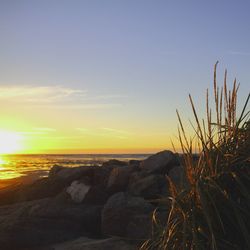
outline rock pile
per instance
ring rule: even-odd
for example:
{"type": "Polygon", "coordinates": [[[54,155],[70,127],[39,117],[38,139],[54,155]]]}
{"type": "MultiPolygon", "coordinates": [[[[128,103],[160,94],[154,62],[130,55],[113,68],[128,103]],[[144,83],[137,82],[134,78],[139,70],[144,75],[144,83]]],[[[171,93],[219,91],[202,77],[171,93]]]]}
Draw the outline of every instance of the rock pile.
{"type": "MultiPolygon", "coordinates": [[[[136,161],[124,162],[113,160],[106,162],[101,166],[69,168],[58,166],[52,167],[48,177],[36,181],[29,185],[17,186],[0,191],[0,245],[5,249],[35,249],[44,245],[43,249],[89,249],[105,249],[105,244],[109,245],[108,249],[136,249],[136,244],[146,239],[151,233],[151,222],[152,214],[159,205],[157,199],[169,195],[169,184],[166,177],[167,174],[180,189],[184,184],[184,169],[180,165],[177,155],[169,151],[162,151],[142,161],[136,161]],[[115,248],[111,247],[110,242],[115,242],[115,248]],[[83,237],[94,239],[94,241],[83,237]],[[124,238],[130,240],[125,242],[124,238]],[[106,242],[102,246],[101,242],[106,242]]],[[[165,207],[157,210],[164,224],[167,212],[165,207]]]]}

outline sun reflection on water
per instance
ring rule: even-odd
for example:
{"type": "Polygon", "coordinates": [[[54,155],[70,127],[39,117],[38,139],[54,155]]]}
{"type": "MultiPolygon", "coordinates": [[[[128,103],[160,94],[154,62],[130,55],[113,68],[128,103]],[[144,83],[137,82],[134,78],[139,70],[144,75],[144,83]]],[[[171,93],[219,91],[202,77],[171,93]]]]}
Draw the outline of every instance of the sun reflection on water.
{"type": "Polygon", "coordinates": [[[1,157],[0,158],[0,166],[5,163],[4,159],[1,157]]]}
{"type": "Polygon", "coordinates": [[[6,157],[0,155],[0,180],[4,180],[11,179],[21,176],[20,173],[19,173],[13,169],[8,168],[8,163],[9,165],[8,159],[7,161],[6,157]]]}
{"type": "Polygon", "coordinates": [[[4,167],[5,162],[6,163],[2,156],[0,156],[0,170],[4,170],[5,168],[4,167]]]}

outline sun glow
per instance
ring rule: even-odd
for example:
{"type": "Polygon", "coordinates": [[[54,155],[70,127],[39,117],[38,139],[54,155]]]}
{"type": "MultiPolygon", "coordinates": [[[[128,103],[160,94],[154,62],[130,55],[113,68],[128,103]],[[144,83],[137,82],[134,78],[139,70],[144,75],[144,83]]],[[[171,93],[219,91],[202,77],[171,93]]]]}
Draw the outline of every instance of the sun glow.
{"type": "Polygon", "coordinates": [[[4,131],[0,131],[0,154],[10,154],[15,153],[23,148],[21,142],[22,136],[19,134],[15,132],[4,131]]]}

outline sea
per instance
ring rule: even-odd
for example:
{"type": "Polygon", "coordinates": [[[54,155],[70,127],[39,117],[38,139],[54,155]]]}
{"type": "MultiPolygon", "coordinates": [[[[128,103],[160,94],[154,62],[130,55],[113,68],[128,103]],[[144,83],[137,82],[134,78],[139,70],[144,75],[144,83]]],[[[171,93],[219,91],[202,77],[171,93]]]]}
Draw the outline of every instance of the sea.
{"type": "Polygon", "coordinates": [[[46,154],[24,155],[0,155],[0,187],[5,185],[6,181],[14,179],[18,179],[27,180],[39,178],[48,176],[49,171],[54,165],[58,165],[68,167],[88,166],[92,166],[96,165],[101,166],[103,162],[107,161],[111,159],[115,159],[123,161],[136,160],[142,160],[148,157],[148,154],[46,154]]]}

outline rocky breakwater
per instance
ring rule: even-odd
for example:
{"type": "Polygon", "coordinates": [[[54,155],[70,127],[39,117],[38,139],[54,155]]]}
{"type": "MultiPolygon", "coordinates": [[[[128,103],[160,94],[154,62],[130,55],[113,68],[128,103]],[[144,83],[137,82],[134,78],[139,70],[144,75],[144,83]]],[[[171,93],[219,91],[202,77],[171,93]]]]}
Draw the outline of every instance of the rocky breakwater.
{"type": "Polygon", "coordinates": [[[162,151],[142,161],[135,161],[125,162],[114,160],[106,162],[101,166],[69,168],[58,166],[52,167],[48,177],[40,179],[29,185],[20,185],[0,190],[0,244],[3,249],[64,249],[84,249],[89,250],[100,249],[137,249],[138,245],[150,236],[152,230],[151,219],[156,207],[163,224],[166,222],[167,206],[160,207],[157,199],[169,195],[168,175],[179,188],[183,185],[184,170],[180,165],[177,155],[169,151],[162,151]]]}

